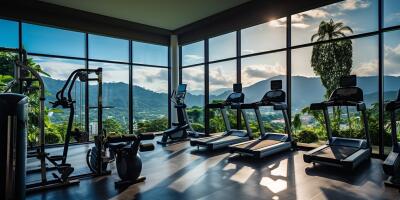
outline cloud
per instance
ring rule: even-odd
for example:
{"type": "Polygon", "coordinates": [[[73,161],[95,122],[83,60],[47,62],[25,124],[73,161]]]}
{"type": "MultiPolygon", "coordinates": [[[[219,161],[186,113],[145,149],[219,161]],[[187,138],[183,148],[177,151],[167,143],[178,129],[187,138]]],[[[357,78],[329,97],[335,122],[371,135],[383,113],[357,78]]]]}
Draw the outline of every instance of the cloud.
{"type": "Polygon", "coordinates": [[[188,90],[204,90],[204,68],[202,65],[201,67],[197,67],[185,68],[182,70],[182,82],[188,84],[188,90]]]}
{"type": "Polygon", "coordinates": [[[322,19],[327,17],[331,15],[325,10],[323,9],[315,9],[313,10],[312,10],[292,15],[291,22],[292,20],[292,26],[296,28],[304,29],[309,27],[311,26],[304,21],[306,21],[310,19],[322,19]]]}
{"type": "Polygon", "coordinates": [[[210,70],[209,77],[209,84],[214,86],[220,86],[231,87],[232,83],[234,83],[236,77],[232,77],[224,75],[222,72],[221,68],[217,68],[216,70],[210,70]]]}
{"type": "Polygon", "coordinates": [[[309,24],[301,23],[292,23],[292,26],[296,28],[305,29],[311,26],[309,24]]]}
{"type": "Polygon", "coordinates": [[[268,25],[268,26],[277,28],[278,27],[286,27],[286,20],[287,22],[286,18],[279,18],[281,19],[274,20],[267,23],[268,25]]]}
{"type": "Polygon", "coordinates": [[[399,21],[400,19],[400,12],[396,12],[398,13],[393,13],[386,17],[385,16],[385,21],[388,22],[399,21]]]}
{"type": "Polygon", "coordinates": [[[280,63],[276,63],[273,65],[260,64],[244,66],[243,69],[244,69],[243,74],[242,81],[243,81],[245,85],[250,84],[252,84],[258,81],[267,79],[276,76],[281,75],[285,75],[286,73],[286,67],[282,66],[280,63]]]}
{"type": "Polygon", "coordinates": [[[51,76],[51,78],[59,80],[66,80],[69,76],[71,72],[77,69],[84,68],[86,67],[82,64],[79,64],[71,62],[67,62],[66,60],[54,58],[50,58],[46,59],[37,57],[37,59],[35,56],[34,61],[35,62],[40,65],[43,70],[51,76]]]}
{"type": "Polygon", "coordinates": [[[384,64],[384,68],[385,74],[394,75],[400,75],[400,70],[399,66],[400,62],[400,44],[396,45],[398,46],[393,47],[387,46],[385,44],[384,51],[385,52],[384,59],[385,57],[384,64]]]}
{"type": "Polygon", "coordinates": [[[344,10],[353,10],[366,8],[370,6],[370,2],[366,0],[347,0],[343,2],[338,4],[339,9],[344,10]]]}
{"type": "Polygon", "coordinates": [[[378,74],[378,60],[375,59],[368,62],[362,63],[358,66],[355,67],[351,73],[351,74],[359,76],[377,76],[378,74]]]}
{"type": "Polygon", "coordinates": [[[315,9],[311,10],[301,13],[302,14],[309,17],[314,18],[324,18],[330,15],[328,12],[322,9],[315,9]]]}
{"type": "Polygon", "coordinates": [[[186,63],[198,63],[203,62],[204,58],[203,56],[196,55],[190,54],[186,54],[188,55],[184,55],[183,58],[186,63]]]}
{"type": "Polygon", "coordinates": [[[167,92],[168,90],[168,72],[166,69],[162,69],[149,67],[140,67],[134,66],[133,69],[133,84],[156,92],[167,92]]]}

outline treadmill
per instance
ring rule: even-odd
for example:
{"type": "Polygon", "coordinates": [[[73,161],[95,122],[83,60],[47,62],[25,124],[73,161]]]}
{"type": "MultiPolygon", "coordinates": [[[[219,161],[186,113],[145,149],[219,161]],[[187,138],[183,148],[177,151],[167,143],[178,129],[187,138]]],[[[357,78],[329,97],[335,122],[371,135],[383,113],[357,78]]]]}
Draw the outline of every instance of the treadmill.
{"type": "Polygon", "coordinates": [[[400,89],[399,91],[397,99],[397,100],[389,102],[386,106],[386,111],[390,112],[391,120],[391,126],[392,146],[392,150],[389,154],[385,161],[383,163],[383,169],[386,174],[390,176],[385,182],[385,186],[386,185],[400,189],[400,144],[398,141],[397,135],[396,118],[396,112],[400,107],[400,89]]]}
{"type": "Polygon", "coordinates": [[[240,109],[240,105],[244,102],[244,95],[242,92],[242,86],[239,82],[233,85],[233,92],[228,96],[226,100],[220,103],[209,104],[205,107],[208,109],[216,109],[220,110],[223,120],[225,125],[226,131],[221,133],[217,133],[212,136],[200,138],[193,138],[189,141],[191,146],[204,147],[208,150],[211,151],[218,149],[227,147],[230,145],[246,141],[248,141],[252,136],[250,127],[244,110],[240,109]],[[242,130],[232,129],[226,112],[227,107],[241,111],[245,124],[247,130],[242,130]]]}
{"type": "Polygon", "coordinates": [[[356,86],[356,76],[350,76],[342,77],[340,81],[340,87],[333,91],[328,101],[323,101],[325,102],[311,104],[310,110],[322,110],[324,116],[325,124],[328,136],[328,143],[310,151],[306,152],[303,156],[304,161],[308,163],[317,163],[339,167],[349,170],[353,170],[363,162],[370,159],[371,149],[365,103],[363,101],[363,92],[360,88],[356,86]],[[362,120],[364,129],[365,139],[358,139],[338,137],[333,137],[328,110],[329,107],[338,107],[340,106],[347,106],[356,107],[357,111],[362,113],[362,120]]]}
{"type": "Polygon", "coordinates": [[[287,112],[286,95],[282,88],[282,80],[272,80],[270,84],[271,84],[271,90],[266,93],[259,102],[257,102],[246,104],[241,104],[241,109],[254,109],[256,117],[261,134],[260,138],[232,145],[229,147],[231,153],[237,153],[247,155],[258,159],[267,156],[283,151],[291,149],[294,144],[292,139],[290,126],[287,112]],[[286,133],[266,133],[259,108],[263,106],[271,106],[274,110],[278,110],[282,111],[285,123],[285,127],[286,133]]]}

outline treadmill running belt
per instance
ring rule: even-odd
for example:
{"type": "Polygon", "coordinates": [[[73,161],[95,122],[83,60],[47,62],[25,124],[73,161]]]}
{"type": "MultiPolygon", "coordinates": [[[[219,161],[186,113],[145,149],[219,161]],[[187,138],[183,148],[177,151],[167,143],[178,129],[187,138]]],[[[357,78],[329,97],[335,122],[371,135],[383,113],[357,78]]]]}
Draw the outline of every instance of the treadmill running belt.
{"type": "Polygon", "coordinates": [[[219,143],[227,141],[229,141],[239,139],[244,137],[234,136],[222,136],[217,138],[213,138],[210,140],[206,141],[206,143],[219,143]]]}
{"type": "Polygon", "coordinates": [[[281,143],[281,141],[271,140],[255,140],[252,142],[246,143],[238,145],[235,145],[235,148],[242,149],[251,150],[255,150],[270,146],[280,143],[281,143]]]}
{"type": "Polygon", "coordinates": [[[320,157],[328,158],[331,159],[340,160],[344,159],[348,157],[354,153],[359,150],[359,148],[343,146],[329,146],[327,147],[314,153],[313,155],[320,157]]]}

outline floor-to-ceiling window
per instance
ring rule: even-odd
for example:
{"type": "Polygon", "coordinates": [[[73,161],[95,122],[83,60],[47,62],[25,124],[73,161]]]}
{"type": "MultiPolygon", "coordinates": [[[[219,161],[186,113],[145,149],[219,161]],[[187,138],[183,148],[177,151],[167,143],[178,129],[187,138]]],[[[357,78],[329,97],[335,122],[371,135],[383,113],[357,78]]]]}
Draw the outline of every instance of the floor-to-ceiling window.
{"type": "Polygon", "coordinates": [[[165,130],[168,126],[168,86],[169,88],[168,79],[168,48],[165,46],[137,42],[133,42],[133,47],[132,51],[133,57],[133,62],[136,64],[132,66],[133,98],[133,107],[134,121],[133,126],[134,132],[153,132],[165,130]]]}
{"type": "MultiPolygon", "coordinates": [[[[339,86],[333,80],[336,76],[352,75],[358,75],[358,86],[364,90],[364,96],[368,111],[370,133],[373,145],[377,147],[379,139],[379,78],[378,53],[379,45],[377,36],[363,37],[354,37],[358,39],[345,39],[328,43],[329,40],[358,35],[378,30],[378,0],[350,1],[348,0],[297,14],[291,16],[292,44],[296,48],[292,50],[292,75],[291,79],[292,103],[292,120],[300,123],[295,123],[294,129],[298,135],[298,141],[308,143],[322,143],[327,137],[321,116],[321,112],[310,111],[308,108],[311,103],[328,99],[333,89],[339,86]],[[331,32],[323,31],[325,27],[333,27],[331,32]],[[324,42],[316,44],[311,42],[324,42]],[[306,91],[313,91],[312,93],[306,91]]],[[[331,117],[334,121],[334,135],[339,136],[358,138],[365,138],[358,114],[352,114],[356,110],[344,108],[336,108],[331,117]]],[[[374,152],[378,153],[378,148],[374,148],[374,152]]]]}
{"type": "MultiPolygon", "coordinates": [[[[385,101],[394,96],[396,84],[390,80],[396,80],[397,75],[394,66],[399,63],[395,58],[400,20],[399,15],[400,7],[396,0],[346,0],[334,4],[291,15],[289,27],[287,27],[289,17],[274,20],[261,24],[212,38],[204,38],[208,43],[205,67],[209,81],[205,83],[210,103],[214,100],[224,100],[215,97],[223,91],[227,91],[231,83],[242,82],[247,101],[251,101],[262,94],[259,90],[253,96],[250,88],[258,86],[264,90],[266,86],[261,83],[274,77],[283,79],[284,89],[288,88],[291,98],[289,104],[293,130],[297,140],[301,143],[319,144],[325,142],[327,136],[323,124],[321,113],[308,110],[310,103],[326,100],[337,84],[330,84],[329,78],[346,75],[357,75],[358,79],[357,84],[364,92],[364,99],[367,106],[370,133],[374,153],[381,153],[378,147],[381,140],[388,147],[388,135],[381,134],[381,128],[388,127],[380,119],[379,113],[382,103],[379,96],[384,94],[380,89],[380,80],[384,80],[385,101]],[[383,54],[385,58],[380,58],[380,35],[384,36],[383,54]],[[327,27],[334,27],[332,34],[322,30],[327,27]],[[383,19],[381,28],[379,19],[383,19]],[[291,76],[285,79],[288,72],[291,76]],[[380,74],[381,66],[384,74],[380,74]],[[287,29],[291,34],[287,36],[287,29]],[[287,81],[292,84],[286,86],[287,81]]],[[[361,138],[363,129],[360,122],[360,115],[351,109],[341,108],[340,111],[330,112],[333,118],[339,114],[337,126],[341,130],[334,130],[337,136],[361,138]]],[[[212,121],[214,113],[210,112],[210,129],[215,129],[212,121]]],[[[188,73],[182,73],[182,79],[185,80],[185,76],[189,77],[188,73]]],[[[193,64],[183,62],[182,67],[193,64]]]]}
{"type": "MultiPolygon", "coordinates": [[[[399,82],[400,80],[400,67],[399,69],[400,61],[400,32],[399,28],[383,33],[383,38],[384,42],[382,46],[383,48],[383,69],[384,77],[383,81],[384,91],[384,98],[385,102],[391,101],[396,99],[399,92],[400,86],[399,82]]],[[[398,1],[392,0],[383,0],[383,12],[383,26],[389,29],[400,25],[400,5],[398,1]]],[[[392,142],[391,137],[390,113],[386,112],[384,115],[384,119],[383,126],[384,127],[383,136],[384,153],[387,154],[391,151],[392,142]]],[[[399,116],[399,112],[397,112],[397,116],[399,116]]],[[[399,140],[400,139],[400,135],[398,135],[399,140]]],[[[396,120],[399,121],[398,117],[396,120]]]]}
{"type": "MultiPolygon", "coordinates": [[[[85,33],[33,24],[0,19],[0,58],[1,64],[0,89],[5,89],[7,82],[13,78],[13,68],[12,61],[18,58],[18,48],[22,47],[27,51],[29,60],[28,64],[40,71],[46,87],[46,144],[63,143],[66,131],[66,125],[68,121],[69,109],[53,108],[51,102],[55,101],[55,96],[64,84],[70,74],[77,69],[88,69],[103,68],[103,74],[102,78],[103,84],[103,126],[109,134],[123,134],[138,131],[140,127],[142,131],[147,131],[140,125],[159,124],[158,128],[150,127],[155,131],[161,131],[167,127],[168,115],[169,64],[168,59],[169,54],[167,46],[139,42],[116,38],[85,33]],[[133,95],[129,97],[130,89],[132,84],[133,95]],[[145,109],[141,104],[147,104],[152,101],[145,109]],[[134,129],[130,129],[130,123],[134,129]]],[[[97,133],[97,84],[95,80],[87,84],[78,79],[71,93],[74,100],[75,111],[73,129],[77,128],[82,131],[88,131],[89,137],[73,142],[83,142],[91,140],[97,133]]],[[[38,131],[35,123],[38,112],[36,96],[31,96],[30,118],[32,122],[30,127],[28,140],[30,146],[36,146],[38,139],[38,131]]],[[[96,78],[93,73],[89,78],[96,78]]]]}
{"type": "Polygon", "coordinates": [[[183,84],[187,84],[187,92],[185,102],[187,106],[187,113],[193,129],[197,131],[204,132],[204,106],[205,94],[204,85],[205,87],[204,78],[204,41],[200,41],[195,43],[189,44],[181,47],[182,54],[181,63],[183,67],[181,71],[182,72],[181,77],[182,77],[181,81],[183,84]]]}

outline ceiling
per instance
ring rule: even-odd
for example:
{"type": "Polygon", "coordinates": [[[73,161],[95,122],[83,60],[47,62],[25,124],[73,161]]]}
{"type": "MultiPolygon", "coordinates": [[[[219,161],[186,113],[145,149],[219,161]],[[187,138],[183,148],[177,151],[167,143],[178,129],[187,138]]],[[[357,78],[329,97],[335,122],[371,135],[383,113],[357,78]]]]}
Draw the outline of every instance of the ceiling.
{"type": "Polygon", "coordinates": [[[93,13],[143,24],[170,30],[174,30],[212,15],[252,0],[98,0],[94,1],[84,0],[39,0],[41,1],[93,13]]]}

